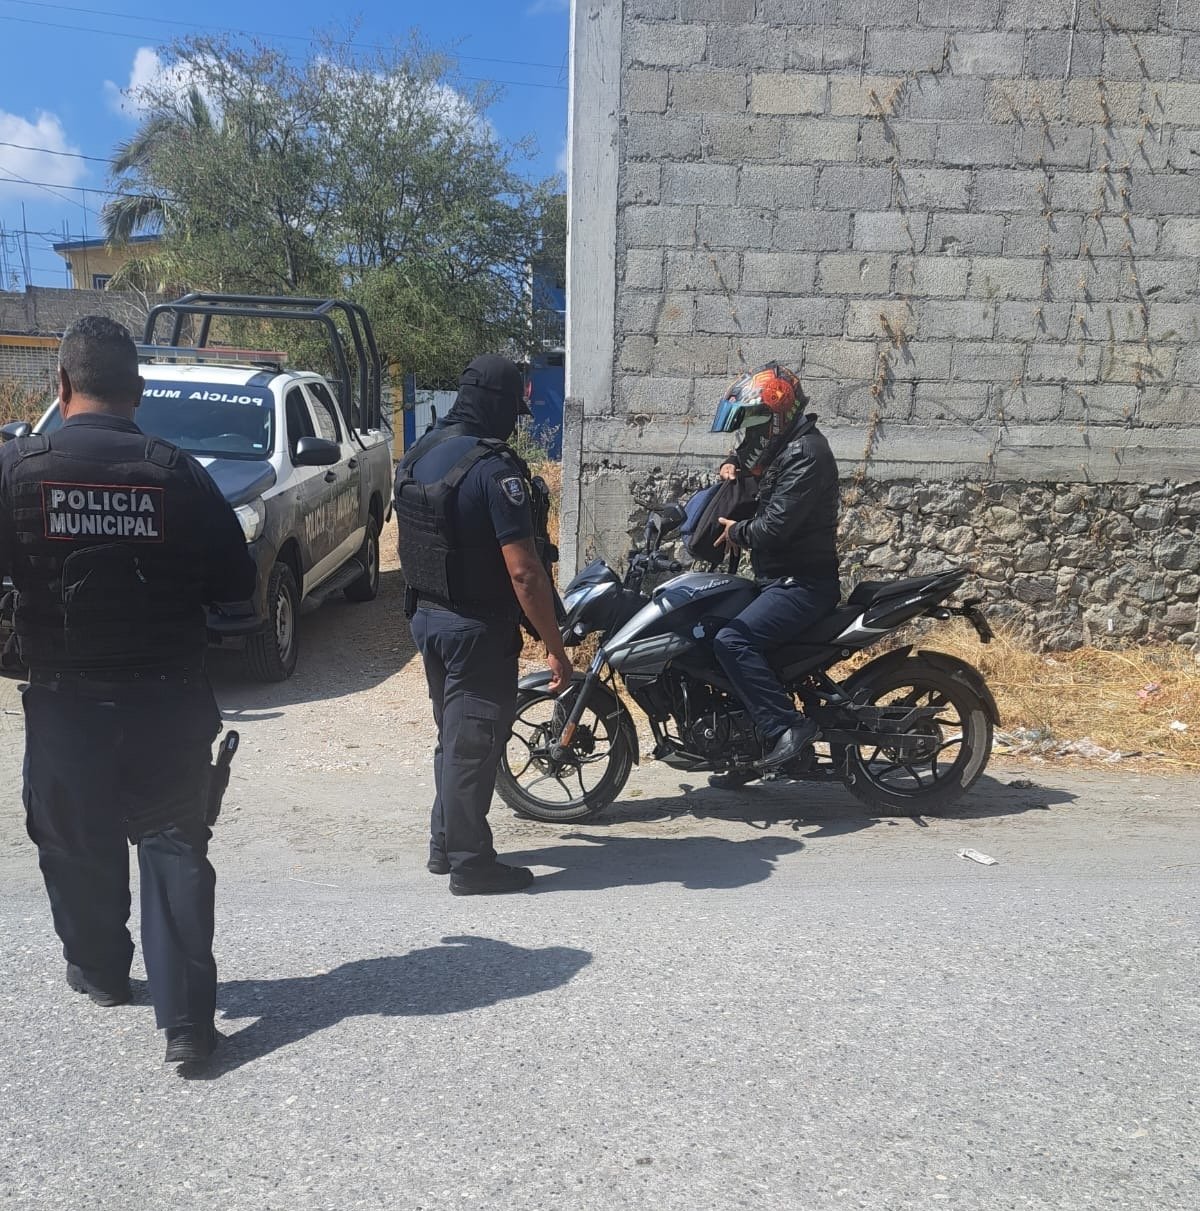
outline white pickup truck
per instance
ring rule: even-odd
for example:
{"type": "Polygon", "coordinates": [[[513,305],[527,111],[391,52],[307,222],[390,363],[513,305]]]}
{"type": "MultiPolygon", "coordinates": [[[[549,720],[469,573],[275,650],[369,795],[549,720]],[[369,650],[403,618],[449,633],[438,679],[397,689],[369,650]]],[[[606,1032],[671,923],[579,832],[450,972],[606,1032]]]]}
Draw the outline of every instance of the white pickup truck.
{"type": "MultiPolygon", "coordinates": [[[[379,534],[391,511],[392,456],[389,443],[379,424],[379,359],[367,367],[375,348],[365,316],[355,308],[359,392],[356,400],[344,345],[336,357],[342,380],[333,384],[319,374],[286,370],[278,354],[207,347],[208,324],[201,323],[202,341],[192,348],[178,345],[179,320],[173,344],[139,346],[145,389],[135,420],[145,432],[167,439],[198,458],[236,512],[259,571],[255,601],[226,604],[209,612],[210,639],[223,646],[245,646],[249,670],[260,681],[282,681],[295,671],[299,650],[297,619],[302,605],[315,605],[339,591],[356,603],[374,599],[379,585],[379,534]]],[[[283,310],[289,318],[301,318],[291,300],[251,299],[234,296],[189,296],[157,310],[192,316],[268,314],[283,310]]],[[[56,400],[33,428],[50,433],[62,423],[56,400]]],[[[28,426],[17,423],[3,427],[6,441],[28,431],[28,426]]],[[[154,334],[154,312],[146,328],[148,341],[154,334]]],[[[338,309],[346,304],[299,300],[338,309]]]]}

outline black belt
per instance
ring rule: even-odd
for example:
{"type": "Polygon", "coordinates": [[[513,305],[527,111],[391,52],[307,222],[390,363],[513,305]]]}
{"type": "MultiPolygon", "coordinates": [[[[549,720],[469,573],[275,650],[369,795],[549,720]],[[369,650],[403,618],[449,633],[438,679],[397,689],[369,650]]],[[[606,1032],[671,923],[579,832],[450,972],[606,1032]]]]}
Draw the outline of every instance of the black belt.
{"type": "Polygon", "coordinates": [[[204,674],[201,668],[155,668],[141,669],[107,668],[86,670],[39,668],[30,670],[28,680],[33,685],[63,685],[86,684],[106,685],[151,684],[186,684],[200,680],[204,674]]]}

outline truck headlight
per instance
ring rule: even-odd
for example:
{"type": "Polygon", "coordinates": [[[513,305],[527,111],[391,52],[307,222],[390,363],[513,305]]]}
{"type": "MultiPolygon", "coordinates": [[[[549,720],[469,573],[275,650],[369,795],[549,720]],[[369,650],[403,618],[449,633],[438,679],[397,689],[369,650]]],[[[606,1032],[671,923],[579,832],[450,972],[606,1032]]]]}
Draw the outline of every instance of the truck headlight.
{"type": "Polygon", "coordinates": [[[261,534],[264,527],[266,516],[266,508],[261,498],[235,508],[234,512],[240,524],[247,543],[253,542],[261,534]]]}

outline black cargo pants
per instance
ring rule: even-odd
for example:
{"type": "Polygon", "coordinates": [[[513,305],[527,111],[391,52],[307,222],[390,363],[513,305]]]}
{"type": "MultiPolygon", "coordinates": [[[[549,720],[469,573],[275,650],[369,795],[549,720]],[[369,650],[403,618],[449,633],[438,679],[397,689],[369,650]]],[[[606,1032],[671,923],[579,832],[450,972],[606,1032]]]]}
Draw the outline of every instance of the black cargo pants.
{"type": "Polygon", "coordinates": [[[158,1028],[211,1023],[215,1010],[216,972],[213,951],[215,873],[206,856],[210,832],[204,822],[212,744],[221,724],[210,687],[203,676],[168,684],[104,684],[93,681],[50,682],[35,675],[23,696],[26,730],[24,793],[28,833],[35,844],[64,956],[101,989],[119,990],[128,975],[134,948],[127,926],[130,909],[128,846],[135,842],[139,861],[142,946],[158,1028]]]}
{"type": "Polygon", "coordinates": [[[435,798],[431,816],[430,857],[446,857],[454,870],[489,865],[497,859],[487,819],[500,760],[515,717],[520,634],[517,622],[472,619],[441,608],[419,607],[410,621],[415,643],[422,654],[438,736],[434,756],[435,798]]]}

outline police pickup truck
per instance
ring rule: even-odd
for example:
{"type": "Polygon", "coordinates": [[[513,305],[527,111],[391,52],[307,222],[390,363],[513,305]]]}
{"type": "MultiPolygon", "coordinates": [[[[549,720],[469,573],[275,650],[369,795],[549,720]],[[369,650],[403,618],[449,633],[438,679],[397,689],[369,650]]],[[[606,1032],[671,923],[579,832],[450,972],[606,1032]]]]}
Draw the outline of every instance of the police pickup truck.
{"type": "MultiPolygon", "coordinates": [[[[193,295],[152,310],[145,345],[138,346],[145,389],[135,420],[144,431],[171,441],[200,460],[233,507],[259,571],[255,602],[223,604],[209,613],[210,639],[223,646],[244,646],[250,674],[262,681],[285,681],[296,668],[299,649],[297,619],[302,606],[317,605],[338,591],[356,603],[374,599],[379,585],[379,535],[391,512],[391,449],[380,425],[379,363],[366,315],[351,304],[327,301],[193,295]],[[207,346],[208,317],[221,315],[311,318],[305,311],[351,319],[359,390],[355,393],[344,335],[330,322],[339,343],[334,359],[341,378],[285,369],[281,355],[207,346]],[[173,344],[151,344],[157,311],[176,315],[173,344]],[[181,316],[200,317],[201,339],[193,346],[180,346],[181,316]]],[[[33,428],[50,433],[62,423],[56,400],[33,428]]],[[[17,423],[3,427],[4,439],[19,436],[30,427],[17,423]]]]}

